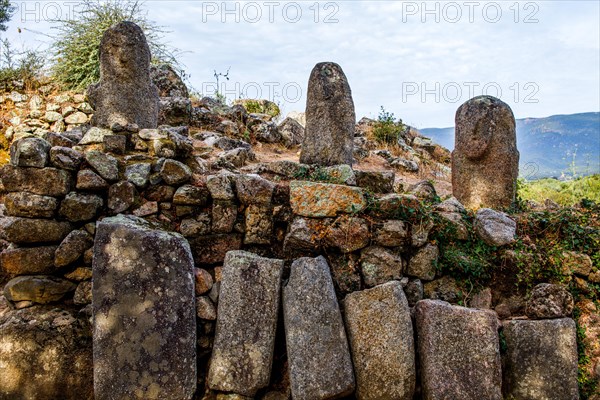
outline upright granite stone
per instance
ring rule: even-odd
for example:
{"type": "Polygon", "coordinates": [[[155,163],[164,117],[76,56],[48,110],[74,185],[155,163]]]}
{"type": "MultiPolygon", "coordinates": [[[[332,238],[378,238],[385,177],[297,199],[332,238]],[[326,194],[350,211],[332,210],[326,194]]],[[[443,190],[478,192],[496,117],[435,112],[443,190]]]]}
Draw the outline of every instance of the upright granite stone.
{"type": "Polygon", "coordinates": [[[504,328],[507,350],[504,360],[504,394],[506,399],[535,400],[541,399],[548,400],[579,400],[578,389],[578,359],[575,322],[569,318],[539,321],[517,320],[507,321],[504,328]]]}
{"type": "Polygon", "coordinates": [[[424,300],[417,303],[415,313],[422,386],[424,400],[460,399],[465,400],[502,400],[501,390],[502,380],[496,315],[492,312],[477,310],[456,306],[437,300],[424,300]]]}
{"type": "Polygon", "coordinates": [[[353,393],[355,384],[351,358],[345,331],[328,264],[324,258],[322,256],[315,258],[300,258],[293,262],[288,283],[283,290],[283,307],[292,397],[296,400],[322,399],[339,398],[353,393]]]}
{"type": "Polygon", "coordinates": [[[115,217],[107,218],[98,223],[94,246],[93,275],[93,305],[94,391],[96,400],[147,399],[176,400],[191,399],[196,389],[196,334],[194,265],[189,245],[185,239],[178,234],[157,230],[140,218],[119,215],[115,217]]]}
{"type": "Polygon", "coordinates": [[[387,282],[375,288],[349,294],[344,301],[345,316],[356,376],[356,396],[359,400],[382,399],[412,400],[416,382],[414,338],[409,306],[400,282],[387,282]]]}
{"type": "Polygon", "coordinates": [[[124,21],[111,27],[104,33],[100,46],[100,82],[88,87],[88,96],[95,111],[92,121],[92,125],[105,128],[109,128],[115,124],[123,126],[130,124],[136,124],[141,128],[157,128],[159,105],[158,89],[152,82],[150,76],[150,67],[151,53],[142,29],[137,25],[131,22],[124,21]]]}
{"type": "Polygon", "coordinates": [[[489,96],[479,96],[468,101],[458,108],[456,115],[455,149],[452,154],[452,183],[454,196],[464,205],[469,208],[485,207],[498,209],[509,207],[515,198],[518,170],[519,154],[516,143],[516,131],[514,115],[508,105],[496,98],[489,96]]]}
{"type": "Polygon", "coordinates": [[[251,397],[260,389],[266,387],[269,383],[274,349],[276,328],[279,309],[280,283],[284,264],[283,260],[268,259],[243,251],[231,251],[226,254],[223,269],[218,306],[216,330],[213,351],[207,381],[209,387],[214,390],[229,392],[251,397]]]}
{"type": "Polygon", "coordinates": [[[316,65],[311,72],[308,85],[306,112],[306,126],[300,158],[300,162],[306,164],[314,164],[326,166],[342,164],[352,165],[353,159],[353,143],[356,119],[354,105],[349,84],[344,73],[339,65],[331,62],[324,62],[316,65]]]}

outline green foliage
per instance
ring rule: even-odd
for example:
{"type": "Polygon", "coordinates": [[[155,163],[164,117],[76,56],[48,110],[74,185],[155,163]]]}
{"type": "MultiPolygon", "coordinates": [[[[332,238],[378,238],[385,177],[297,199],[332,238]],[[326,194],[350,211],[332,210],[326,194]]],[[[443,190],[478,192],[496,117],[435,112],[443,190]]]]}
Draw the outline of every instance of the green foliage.
{"type": "Polygon", "coordinates": [[[600,384],[598,379],[593,378],[588,371],[591,361],[588,355],[589,348],[587,334],[585,327],[581,325],[579,319],[581,315],[581,310],[576,306],[573,313],[574,320],[575,319],[577,328],[576,332],[577,338],[578,360],[578,382],[581,398],[585,400],[591,397],[596,391],[600,384]]]}
{"type": "Polygon", "coordinates": [[[42,73],[45,62],[44,58],[38,51],[28,50],[18,51],[13,48],[7,38],[0,41],[0,89],[7,91],[12,90],[17,82],[21,82],[21,85],[32,86],[36,80],[42,73]]]}
{"type": "Polygon", "coordinates": [[[6,23],[10,20],[15,10],[15,7],[11,4],[9,0],[0,0],[0,31],[6,31],[7,27],[6,23]]]}
{"type": "Polygon", "coordinates": [[[395,120],[394,114],[386,111],[382,105],[381,110],[379,114],[378,119],[375,123],[373,129],[373,135],[376,141],[380,143],[393,144],[397,143],[398,139],[405,130],[406,128],[403,124],[401,119],[395,120]]]}
{"type": "Polygon", "coordinates": [[[100,71],[99,58],[99,47],[104,31],[117,23],[124,21],[130,21],[139,25],[144,31],[153,56],[153,63],[169,63],[178,73],[183,74],[181,66],[177,60],[178,51],[166,45],[162,40],[166,31],[147,19],[147,15],[139,1],[127,0],[110,0],[106,1],[92,0],[84,0],[80,6],[80,11],[74,19],[53,21],[59,25],[54,27],[58,32],[52,44],[53,61],[52,72],[56,80],[62,84],[66,89],[83,89],[99,80],[100,71]]]}
{"type": "Polygon", "coordinates": [[[600,175],[596,174],[591,176],[583,177],[568,181],[561,181],[550,178],[528,182],[524,181],[520,181],[518,188],[518,195],[523,200],[531,200],[542,203],[547,199],[549,199],[563,206],[571,206],[576,204],[583,200],[593,201],[600,204],[600,175]]]}

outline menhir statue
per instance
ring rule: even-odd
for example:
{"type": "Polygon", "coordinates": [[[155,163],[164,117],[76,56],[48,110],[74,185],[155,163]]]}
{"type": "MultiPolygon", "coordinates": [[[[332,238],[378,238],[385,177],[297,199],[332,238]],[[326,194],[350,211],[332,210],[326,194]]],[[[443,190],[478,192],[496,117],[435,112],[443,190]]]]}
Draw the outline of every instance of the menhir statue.
{"type": "Polygon", "coordinates": [[[453,195],[466,207],[474,209],[482,207],[498,209],[509,207],[515,199],[518,172],[519,154],[516,143],[516,130],[514,116],[509,106],[495,97],[489,96],[481,96],[471,99],[459,107],[456,114],[455,129],[455,148],[452,154],[452,177],[453,195]]]}
{"type": "Polygon", "coordinates": [[[130,124],[136,124],[141,128],[156,128],[158,121],[159,102],[158,90],[151,80],[150,75],[150,68],[151,54],[146,38],[141,28],[134,23],[125,21],[112,26],[105,32],[101,41],[99,53],[100,59],[100,81],[88,87],[88,96],[95,111],[92,121],[92,125],[109,129],[114,123],[123,126],[130,124]]]}

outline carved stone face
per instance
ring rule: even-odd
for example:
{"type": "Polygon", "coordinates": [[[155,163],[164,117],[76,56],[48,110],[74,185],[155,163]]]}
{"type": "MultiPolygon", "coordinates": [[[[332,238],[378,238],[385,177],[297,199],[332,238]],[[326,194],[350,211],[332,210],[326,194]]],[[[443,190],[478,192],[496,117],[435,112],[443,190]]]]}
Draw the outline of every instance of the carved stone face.
{"type": "Polygon", "coordinates": [[[312,76],[317,79],[319,83],[316,87],[320,89],[320,93],[316,93],[316,95],[324,99],[330,99],[338,95],[344,95],[350,91],[345,74],[338,64],[330,62],[318,63],[313,70],[312,76]]]}
{"type": "Polygon", "coordinates": [[[141,28],[135,24],[130,22],[122,22],[108,29],[103,36],[100,48],[101,74],[104,79],[119,80],[133,80],[139,77],[146,79],[149,74],[150,51],[143,32],[141,28]]]}

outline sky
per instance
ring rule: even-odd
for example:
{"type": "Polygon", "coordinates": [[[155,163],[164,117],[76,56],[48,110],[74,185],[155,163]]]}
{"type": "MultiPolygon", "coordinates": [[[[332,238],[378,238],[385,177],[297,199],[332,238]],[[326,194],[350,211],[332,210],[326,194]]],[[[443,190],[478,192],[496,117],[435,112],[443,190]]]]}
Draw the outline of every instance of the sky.
{"type": "MultiPolygon", "coordinates": [[[[600,2],[596,0],[519,1],[515,0],[482,1],[240,1],[153,0],[144,2],[147,18],[166,28],[165,41],[182,51],[178,58],[190,75],[190,82],[196,91],[206,95],[214,94],[216,86],[215,73],[228,74],[229,80],[219,77],[219,88],[229,99],[262,97],[277,102],[285,112],[305,110],[307,80],[315,64],[324,61],[334,61],[343,68],[352,90],[357,117],[377,118],[382,106],[409,125],[419,128],[453,126],[456,109],[471,97],[486,94],[497,96],[511,106],[516,118],[534,117],[600,111],[600,2]]],[[[18,7],[3,36],[21,48],[48,49],[54,31],[50,22],[59,12],[63,19],[77,16],[78,1],[47,1],[12,1],[18,7]]]]}

